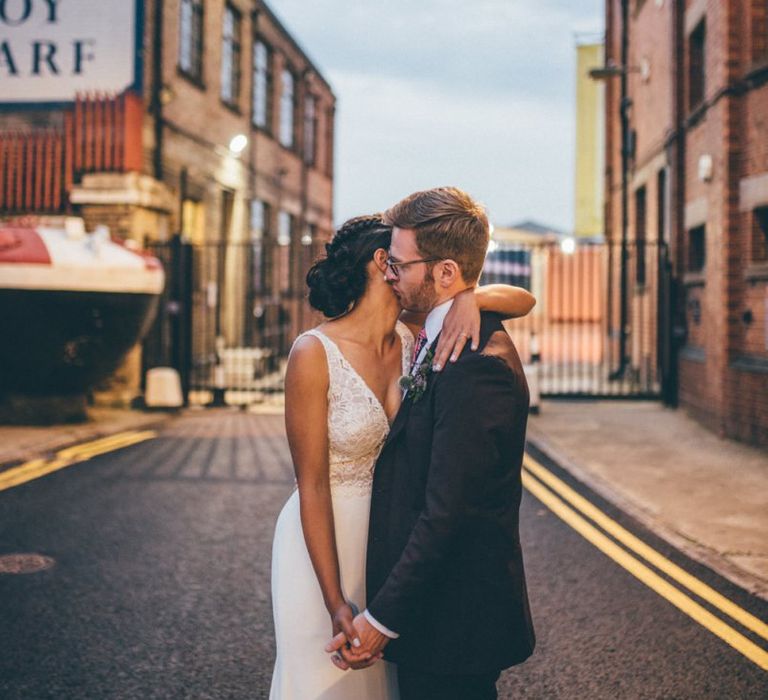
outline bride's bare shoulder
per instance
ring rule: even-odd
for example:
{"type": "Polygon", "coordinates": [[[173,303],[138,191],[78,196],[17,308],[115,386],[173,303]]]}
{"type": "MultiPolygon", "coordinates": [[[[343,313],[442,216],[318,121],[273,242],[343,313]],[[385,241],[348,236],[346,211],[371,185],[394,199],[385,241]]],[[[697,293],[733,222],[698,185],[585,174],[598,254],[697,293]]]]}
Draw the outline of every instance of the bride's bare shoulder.
{"type": "Polygon", "coordinates": [[[321,378],[324,376],[327,384],[327,365],[326,352],[321,339],[315,333],[309,332],[301,335],[294,342],[289,355],[286,373],[286,380],[289,375],[299,375],[308,379],[314,375],[321,378]]]}

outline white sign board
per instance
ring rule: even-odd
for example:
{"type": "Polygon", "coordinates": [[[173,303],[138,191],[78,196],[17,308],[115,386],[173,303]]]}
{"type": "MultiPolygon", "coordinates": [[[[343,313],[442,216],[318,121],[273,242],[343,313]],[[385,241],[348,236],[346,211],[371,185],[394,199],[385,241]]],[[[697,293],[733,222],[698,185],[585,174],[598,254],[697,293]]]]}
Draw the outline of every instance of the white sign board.
{"type": "Polygon", "coordinates": [[[137,3],[143,0],[0,0],[0,103],[64,102],[73,100],[77,93],[100,91],[119,93],[134,83],[136,70],[137,3]]]}

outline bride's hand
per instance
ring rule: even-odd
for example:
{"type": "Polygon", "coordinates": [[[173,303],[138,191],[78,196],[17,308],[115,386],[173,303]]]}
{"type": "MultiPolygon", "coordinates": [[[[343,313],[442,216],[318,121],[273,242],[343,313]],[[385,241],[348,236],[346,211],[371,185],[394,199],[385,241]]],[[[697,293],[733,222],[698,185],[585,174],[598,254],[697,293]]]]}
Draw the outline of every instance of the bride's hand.
{"type": "Polygon", "coordinates": [[[449,358],[451,362],[455,362],[464,348],[467,340],[472,339],[471,349],[476,350],[478,346],[480,335],[480,311],[475,298],[474,289],[470,288],[461,292],[454,298],[454,302],[445,319],[437,346],[433,363],[433,369],[438,372],[444,367],[449,358]]]}
{"type": "MultiPolygon", "coordinates": [[[[332,637],[342,632],[351,646],[351,654],[355,656],[355,649],[360,646],[360,641],[353,622],[355,616],[355,612],[349,604],[344,602],[329,610],[331,616],[332,626],[332,637]]],[[[372,656],[368,653],[364,653],[354,660],[360,663],[348,663],[340,653],[336,653],[331,656],[332,662],[339,668],[343,670],[347,670],[351,667],[355,668],[362,667],[372,656]]]]}
{"type": "Polygon", "coordinates": [[[360,647],[360,641],[353,623],[355,612],[348,603],[344,602],[339,604],[333,609],[329,610],[331,617],[333,633],[333,637],[340,632],[343,632],[350,644],[355,647],[360,647]]]}

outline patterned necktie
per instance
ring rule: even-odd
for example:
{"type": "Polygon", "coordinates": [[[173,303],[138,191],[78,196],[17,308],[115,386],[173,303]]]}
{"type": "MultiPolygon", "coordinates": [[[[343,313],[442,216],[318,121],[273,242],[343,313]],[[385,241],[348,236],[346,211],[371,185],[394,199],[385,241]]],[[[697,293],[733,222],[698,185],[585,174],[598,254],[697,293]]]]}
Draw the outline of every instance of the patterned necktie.
{"type": "Polygon", "coordinates": [[[411,361],[411,370],[413,370],[416,361],[421,351],[425,345],[427,341],[427,336],[425,328],[422,328],[419,332],[416,338],[415,344],[413,350],[411,361]]]}

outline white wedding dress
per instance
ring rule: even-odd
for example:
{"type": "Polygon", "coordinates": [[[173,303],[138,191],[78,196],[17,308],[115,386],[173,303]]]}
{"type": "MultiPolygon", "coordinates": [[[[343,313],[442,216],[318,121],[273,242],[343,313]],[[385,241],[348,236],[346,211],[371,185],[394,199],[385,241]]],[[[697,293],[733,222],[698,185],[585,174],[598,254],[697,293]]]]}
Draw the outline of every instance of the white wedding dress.
{"type": "MultiPolygon", "coordinates": [[[[399,697],[395,667],[383,660],[364,670],[344,672],[334,666],[324,648],[331,637],[331,624],[306,546],[301,525],[298,493],[295,489],[277,519],[272,558],[272,593],[276,643],[276,658],[269,700],[395,700],[399,697]]],[[[366,606],[365,576],[367,539],[373,469],[390,429],[389,421],[381,403],[345,358],[336,344],[318,329],[305,333],[320,339],[325,349],[329,371],[328,418],[330,482],[342,591],[346,600],[362,611],[366,606]]],[[[403,374],[408,372],[414,339],[407,327],[398,321],[397,330],[402,346],[403,374]]]]}

